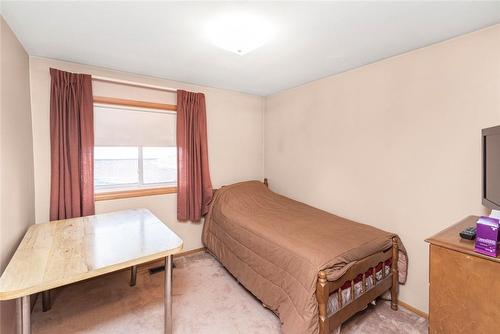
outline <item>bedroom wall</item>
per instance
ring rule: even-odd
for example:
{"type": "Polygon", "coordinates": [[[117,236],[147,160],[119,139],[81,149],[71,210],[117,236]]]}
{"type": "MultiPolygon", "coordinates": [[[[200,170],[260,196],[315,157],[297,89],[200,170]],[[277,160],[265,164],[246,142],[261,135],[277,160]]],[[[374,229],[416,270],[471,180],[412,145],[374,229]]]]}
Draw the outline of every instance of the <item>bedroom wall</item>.
{"type": "MultiPolygon", "coordinates": [[[[1,109],[0,164],[1,175],[0,182],[1,190],[0,195],[1,207],[0,230],[0,274],[3,272],[29,225],[34,223],[34,191],[33,168],[33,154],[30,105],[29,72],[29,59],[26,52],[2,17],[0,15],[1,45],[1,58],[0,71],[1,75],[0,92],[1,109]]],[[[0,333],[6,334],[15,333],[16,315],[16,301],[0,302],[0,333]]]]}
{"type": "Polygon", "coordinates": [[[265,126],[265,174],[269,179],[271,189],[301,201],[348,218],[398,233],[409,252],[409,274],[407,284],[401,288],[400,299],[427,313],[428,307],[428,246],[423,240],[470,214],[483,214],[487,212],[481,204],[481,128],[500,125],[500,24],[492,27],[317,81],[270,96],[266,99],[265,126]]]}
{"type": "MultiPolygon", "coordinates": [[[[49,125],[50,81],[49,68],[52,67],[67,71],[84,73],[143,83],[202,92],[206,94],[208,132],[209,160],[213,187],[251,179],[263,179],[263,98],[247,94],[136,75],[85,65],[35,57],[30,57],[30,71],[34,145],[35,175],[36,223],[40,223],[48,221],[49,211],[50,173],[50,140],[49,125]]],[[[96,202],[96,213],[132,208],[148,208],[175,231],[184,241],[184,251],[201,247],[201,239],[202,223],[179,223],[176,219],[176,194],[162,195],[96,202]]],[[[176,95],[172,93],[121,85],[93,82],[94,95],[115,97],[176,104],[176,95]]]]}

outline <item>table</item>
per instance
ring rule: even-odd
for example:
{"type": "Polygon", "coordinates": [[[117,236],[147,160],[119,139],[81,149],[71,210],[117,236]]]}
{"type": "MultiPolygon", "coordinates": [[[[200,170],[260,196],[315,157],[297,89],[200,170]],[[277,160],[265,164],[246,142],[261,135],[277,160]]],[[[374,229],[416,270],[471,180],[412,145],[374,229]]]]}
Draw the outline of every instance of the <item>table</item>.
{"type": "Polygon", "coordinates": [[[21,334],[31,333],[30,312],[30,295],[127,268],[132,268],[131,284],[135,282],[136,266],[148,262],[165,258],[165,333],[170,334],[172,330],[172,255],[182,250],[183,241],[171,230],[147,209],[135,209],[31,225],[5,270],[0,279],[0,300],[20,299],[22,325],[21,334]]]}

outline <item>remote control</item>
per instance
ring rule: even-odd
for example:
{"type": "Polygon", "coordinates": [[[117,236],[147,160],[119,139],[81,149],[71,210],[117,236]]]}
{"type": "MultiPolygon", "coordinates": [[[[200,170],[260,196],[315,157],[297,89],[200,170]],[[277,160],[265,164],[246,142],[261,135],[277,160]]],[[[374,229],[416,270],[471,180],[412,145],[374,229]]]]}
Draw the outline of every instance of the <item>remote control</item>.
{"type": "Polygon", "coordinates": [[[459,233],[461,238],[469,240],[474,240],[476,236],[476,228],[475,226],[473,227],[468,227],[459,233]]]}

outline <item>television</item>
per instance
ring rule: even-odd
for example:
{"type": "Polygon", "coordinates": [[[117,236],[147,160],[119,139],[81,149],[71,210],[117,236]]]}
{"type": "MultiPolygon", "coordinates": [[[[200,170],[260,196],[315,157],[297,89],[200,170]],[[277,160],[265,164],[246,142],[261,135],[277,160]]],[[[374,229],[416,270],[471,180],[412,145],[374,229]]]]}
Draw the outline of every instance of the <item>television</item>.
{"type": "Polygon", "coordinates": [[[483,171],[482,176],[482,201],[483,205],[491,209],[500,210],[500,126],[488,128],[482,130],[483,171]]]}

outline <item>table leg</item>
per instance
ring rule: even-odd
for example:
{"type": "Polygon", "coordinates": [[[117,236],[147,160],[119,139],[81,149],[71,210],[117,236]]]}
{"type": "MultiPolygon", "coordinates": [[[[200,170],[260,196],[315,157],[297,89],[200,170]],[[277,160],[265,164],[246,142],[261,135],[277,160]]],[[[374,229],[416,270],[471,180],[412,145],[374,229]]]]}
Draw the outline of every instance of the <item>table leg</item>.
{"type": "Polygon", "coordinates": [[[30,295],[21,297],[21,324],[20,333],[23,334],[31,334],[31,322],[30,318],[31,308],[30,295]]]}
{"type": "Polygon", "coordinates": [[[129,284],[130,286],[134,286],[136,285],[137,271],[137,266],[132,266],[131,269],[130,283],[129,284]]]}
{"type": "Polygon", "coordinates": [[[165,323],[164,327],[165,331],[165,334],[172,334],[172,255],[170,255],[165,258],[165,286],[164,290],[165,296],[164,295],[165,307],[165,323]]]}
{"type": "Polygon", "coordinates": [[[50,310],[51,308],[51,295],[50,290],[47,290],[42,292],[42,311],[45,312],[50,310]]]}

